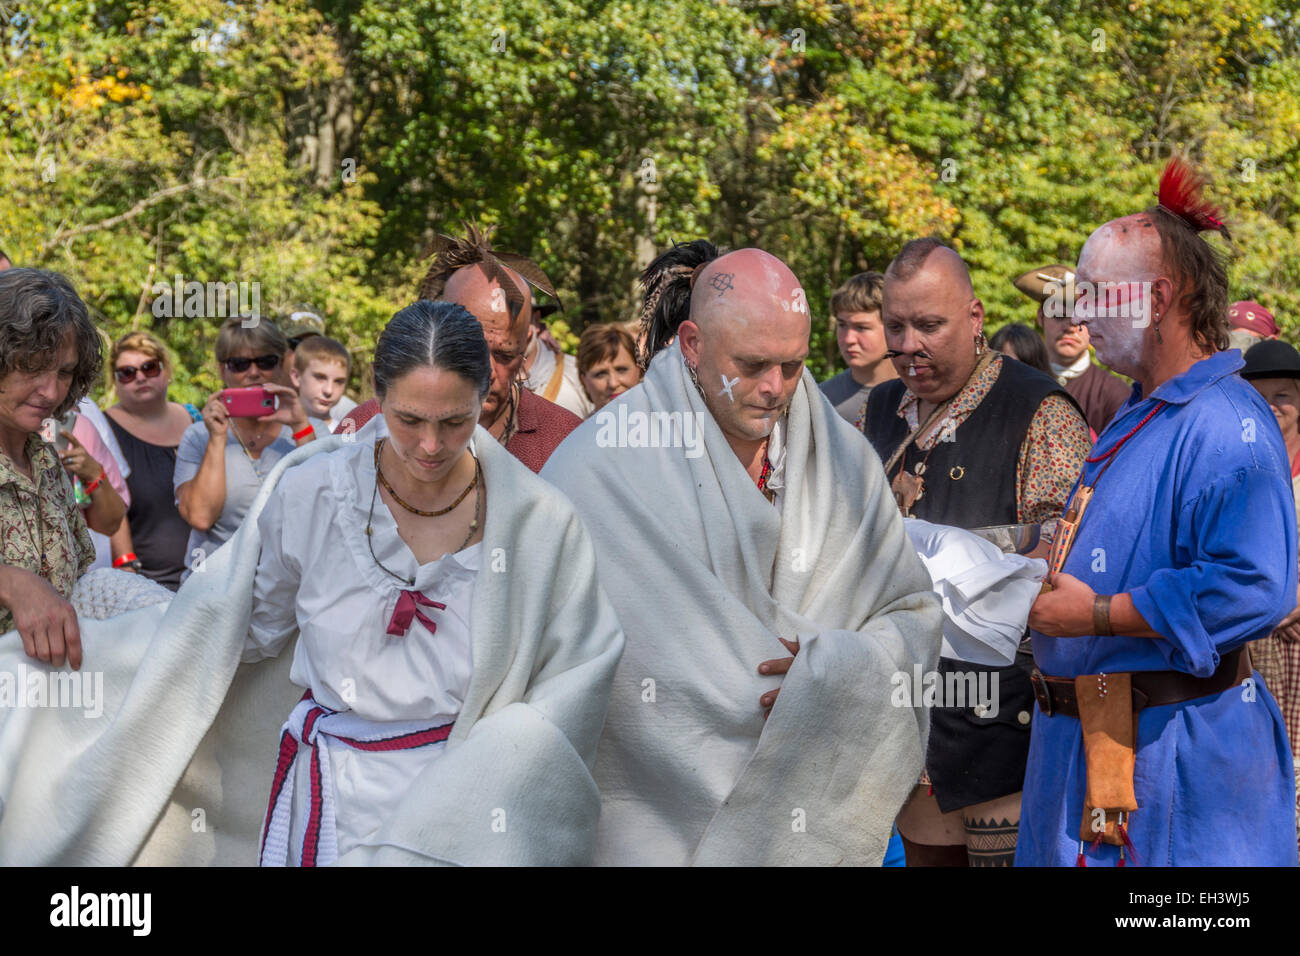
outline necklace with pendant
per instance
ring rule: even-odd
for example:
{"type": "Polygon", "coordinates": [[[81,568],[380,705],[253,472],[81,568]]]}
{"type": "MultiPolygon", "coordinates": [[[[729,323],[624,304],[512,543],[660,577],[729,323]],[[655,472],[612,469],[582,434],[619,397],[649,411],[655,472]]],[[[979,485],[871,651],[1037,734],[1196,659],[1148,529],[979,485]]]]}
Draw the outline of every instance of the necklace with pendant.
{"type": "MultiPolygon", "coordinates": [[[[900,465],[899,471],[891,482],[891,489],[903,517],[912,517],[911,509],[924,495],[924,477],[928,459],[941,442],[954,441],[956,426],[950,413],[940,426],[938,436],[922,461],[916,464],[910,474],[906,469],[906,454],[911,445],[930,430],[931,426],[950,410],[952,405],[992,362],[995,354],[990,350],[977,353],[978,359],[966,382],[952,397],[938,405],[925,421],[907,436],[885,464],[885,473],[887,477],[896,464],[900,465]]],[[[958,480],[964,472],[954,468],[951,477],[958,480]]]]}
{"type": "Polygon", "coordinates": [[[517,430],[516,414],[519,400],[518,390],[523,388],[518,381],[514,381],[511,386],[509,406],[507,412],[507,420],[499,443],[504,446],[511,440],[517,430]]]}
{"type": "MultiPolygon", "coordinates": [[[[911,508],[924,496],[924,476],[930,456],[939,445],[938,440],[933,444],[922,460],[915,465],[911,473],[907,471],[906,456],[916,436],[926,431],[948,407],[949,403],[945,403],[936,409],[918,429],[904,443],[888,463],[886,473],[898,462],[900,466],[898,473],[891,482],[891,489],[903,517],[912,517],[911,508]]],[[[940,428],[947,428],[952,421],[949,417],[940,428]]]]}
{"type": "MultiPolygon", "coordinates": [[[[386,490],[404,507],[411,511],[410,506],[400,500],[392,491],[390,486],[381,477],[379,466],[379,447],[382,443],[382,439],[377,444],[375,459],[376,471],[376,481],[372,491],[372,498],[365,533],[372,559],[379,568],[392,577],[405,583],[410,587],[414,585],[415,578],[408,578],[395,572],[379,561],[374,549],[373,540],[373,521],[376,502],[378,498],[378,490],[382,480],[386,490]]],[[[457,501],[457,505],[462,500],[471,488],[476,489],[474,517],[471,522],[467,534],[459,546],[452,553],[458,553],[466,547],[477,530],[482,509],[482,497],[481,464],[475,456],[475,476],[470,485],[457,501]]],[[[431,513],[415,511],[419,514],[428,515],[431,513]]],[[[440,513],[445,514],[450,508],[440,513]]]]}
{"type": "Polygon", "coordinates": [[[37,463],[34,459],[31,463],[33,483],[35,490],[36,529],[34,534],[25,509],[19,509],[23,519],[25,529],[32,544],[34,552],[39,552],[40,558],[40,576],[51,583],[53,570],[48,558],[44,536],[42,505],[42,498],[40,486],[40,479],[41,473],[38,469],[37,463]]]}
{"type": "MultiPolygon", "coordinates": [[[[263,477],[260,470],[260,459],[254,459],[251,454],[248,447],[244,443],[233,421],[230,425],[230,431],[233,433],[243,452],[249,461],[259,485],[262,483],[263,477]]],[[[255,448],[257,443],[263,436],[265,431],[260,431],[252,441],[255,448]]]]}

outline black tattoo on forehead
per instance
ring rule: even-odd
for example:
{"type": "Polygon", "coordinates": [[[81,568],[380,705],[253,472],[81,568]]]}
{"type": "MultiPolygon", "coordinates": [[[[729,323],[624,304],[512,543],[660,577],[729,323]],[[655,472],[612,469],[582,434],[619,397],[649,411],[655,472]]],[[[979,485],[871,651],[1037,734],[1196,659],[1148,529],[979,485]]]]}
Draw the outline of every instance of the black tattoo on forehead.
{"type": "Polygon", "coordinates": [[[734,290],[733,279],[734,273],[715,273],[709,281],[709,284],[718,291],[718,297],[721,297],[725,292],[734,290]]]}

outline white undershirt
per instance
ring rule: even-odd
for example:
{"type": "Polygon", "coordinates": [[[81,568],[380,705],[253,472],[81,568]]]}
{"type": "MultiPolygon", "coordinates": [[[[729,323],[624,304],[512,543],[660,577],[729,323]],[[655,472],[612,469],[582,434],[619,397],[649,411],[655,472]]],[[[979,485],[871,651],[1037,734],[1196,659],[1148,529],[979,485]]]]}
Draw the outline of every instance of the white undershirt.
{"type": "Polygon", "coordinates": [[[784,415],[774,423],[770,436],[766,454],[772,465],[772,471],[766,483],[766,488],[774,494],[773,503],[781,513],[784,496],[784,476],[786,464],[786,450],[785,433],[788,417],[784,415]]]}
{"type": "Polygon", "coordinates": [[[1091,361],[1089,353],[1085,351],[1074,363],[1068,366],[1057,365],[1054,361],[1050,363],[1051,369],[1059,384],[1063,385],[1067,382],[1082,375],[1087,371],[1091,361]]]}
{"type": "Polygon", "coordinates": [[[538,396],[543,396],[550,382],[558,359],[564,362],[560,387],[553,402],[584,419],[592,413],[594,407],[582,388],[575,358],[565,353],[555,354],[539,339],[534,338],[534,346],[536,353],[531,364],[526,386],[538,396]]]}

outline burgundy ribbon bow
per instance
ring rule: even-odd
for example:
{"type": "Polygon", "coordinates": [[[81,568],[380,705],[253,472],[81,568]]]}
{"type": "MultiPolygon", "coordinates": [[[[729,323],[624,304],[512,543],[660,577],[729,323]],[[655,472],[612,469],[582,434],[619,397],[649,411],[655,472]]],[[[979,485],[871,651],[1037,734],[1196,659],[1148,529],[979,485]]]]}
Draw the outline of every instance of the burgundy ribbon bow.
{"type": "Polygon", "coordinates": [[[417,605],[445,610],[447,605],[431,600],[416,590],[402,590],[391,619],[387,629],[388,635],[405,636],[408,631],[413,619],[418,619],[432,634],[436,633],[436,623],[426,616],[417,605]]]}

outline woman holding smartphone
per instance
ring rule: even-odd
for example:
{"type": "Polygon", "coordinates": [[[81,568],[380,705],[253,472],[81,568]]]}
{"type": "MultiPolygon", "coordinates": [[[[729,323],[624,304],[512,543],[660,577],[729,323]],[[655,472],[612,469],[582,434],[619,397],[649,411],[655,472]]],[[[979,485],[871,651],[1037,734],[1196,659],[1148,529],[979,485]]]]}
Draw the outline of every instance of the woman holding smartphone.
{"type": "Polygon", "coordinates": [[[316,437],[293,388],[275,383],[289,342],[271,321],[232,317],[222,325],[215,347],[219,373],[226,388],[210,397],[202,409],[202,422],[190,426],[180,438],[173,481],[179,513],[192,529],[186,549],[188,569],[183,579],[235,533],[265,478],[281,457],[316,437]],[[271,414],[256,416],[263,406],[255,389],[261,389],[275,398],[278,406],[271,414]]]}

